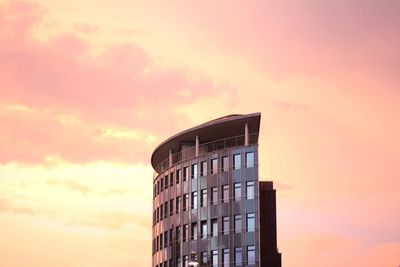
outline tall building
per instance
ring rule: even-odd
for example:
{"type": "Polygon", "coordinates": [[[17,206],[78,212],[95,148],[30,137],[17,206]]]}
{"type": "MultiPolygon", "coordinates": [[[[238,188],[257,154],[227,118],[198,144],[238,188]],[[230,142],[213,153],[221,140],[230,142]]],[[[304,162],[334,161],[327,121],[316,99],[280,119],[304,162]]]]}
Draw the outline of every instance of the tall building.
{"type": "Polygon", "coordinates": [[[207,122],[174,135],[159,145],[152,154],[151,162],[155,172],[153,183],[153,194],[152,267],[164,267],[196,265],[201,266],[246,266],[281,267],[281,256],[277,248],[276,217],[276,200],[272,182],[260,182],[258,172],[258,142],[261,113],[244,115],[231,115],[207,122]]]}

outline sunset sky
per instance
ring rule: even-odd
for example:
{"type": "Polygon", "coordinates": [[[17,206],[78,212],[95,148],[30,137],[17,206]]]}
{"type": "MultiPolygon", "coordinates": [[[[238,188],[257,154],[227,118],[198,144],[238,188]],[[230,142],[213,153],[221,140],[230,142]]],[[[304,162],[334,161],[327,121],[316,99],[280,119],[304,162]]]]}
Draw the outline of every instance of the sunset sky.
{"type": "Polygon", "coordinates": [[[260,140],[260,175],[262,180],[273,180],[277,189],[278,241],[284,267],[397,267],[400,263],[400,0],[304,0],[222,1],[42,0],[25,2],[0,0],[0,267],[142,267],[151,265],[151,220],[152,182],[151,153],[158,144],[176,132],[228,114],[262,113],[260,140]]]}

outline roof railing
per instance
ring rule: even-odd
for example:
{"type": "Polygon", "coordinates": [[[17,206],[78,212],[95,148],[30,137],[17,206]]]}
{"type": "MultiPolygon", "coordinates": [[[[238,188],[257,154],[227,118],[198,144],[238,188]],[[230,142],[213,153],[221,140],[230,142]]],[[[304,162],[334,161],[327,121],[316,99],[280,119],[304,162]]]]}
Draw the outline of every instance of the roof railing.
{"type": "MultiPolygon", "coordinates": [[[[229,148],[241,147],[245,145],[245,135],[240,135],[231,137],[217,140],[211,142],[205,143],[199,145],[198,156],[229,148]]],[[[184,160],[187,160],[196,157],[196,146],[191,146],[193,147],[186,148],[172,155],[172,164],[171,166],[176,164],[184,160]]],[[[154,178],[160,173],[170,167],[170,160],[168,156],[167,158],[162,161],[155,167],[155,171],[153,177],[154,178]]],[[[249,134],[249,145],[257,144],[258,140],[258,133],[249,134]]]]}

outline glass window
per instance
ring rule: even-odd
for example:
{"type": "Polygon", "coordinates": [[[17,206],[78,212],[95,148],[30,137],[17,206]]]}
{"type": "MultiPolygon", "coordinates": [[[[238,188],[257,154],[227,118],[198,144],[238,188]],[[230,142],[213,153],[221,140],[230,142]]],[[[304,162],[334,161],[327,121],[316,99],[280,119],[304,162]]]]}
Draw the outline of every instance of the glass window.
{"type": "Polygon", "coordinates": [[[198,196],[197,191],[193,191],[195,192],[192,192],[191,207],[192,209],[196,209],[198,205],[198,196]]]}
{"type": "Polygon", "coordinates": [[[175,240],[178,241],[180,240],[180,226],[177,226],[176,229],[176,233],[175,240]]]}
{"type": "Polygon", "coordinates": [[[201,252],[201,257],[202,265],[207,265],[208,261],[208,257],[207,252],[201,252]]]}
{"type": "Polygon", "coordinates": [[[174,201],[172,198],[170,201],[170,215],[172,215],[173,211],[173,205],[174,201]]]}
{"type": "Polygon", "coordinates": [[[164,179],[165,179],[165,189],[168,188],[169,183],[168,179],[168,175],[166,175],[164,179]]]}
{"type": "Polygon", "coordinates": [[[182,198],[178,196],[176,199],[176,206],[175,204],[176,213],[179,213],[181,207],[180,206],[180,198],[182,198]]]}
{"type": "Polygon", "coordinates": [[[188,223],[187,225],[186,223],[183,227],[183,240],[184,242],[188,239],[189,233],[188,223]]]}
{"type": "Polygon", "coordinates": [[[173,229],[170,229],[169,232],[169,240],[171,244],[173,241],[173,229]]]}
{"type": "Polygon", "coordinates": [[[255,217],[254,213],[248,213],[247,216],[247,231],[250,232],[254,231],[255,225],[255,217]]]}
{"type": "Polygon", "coordinates": [[[157,196],[159,194],[160,190],[160,181],[157,181],[157,196]]]}
{"type": "Polygon", "coordinates": [[[223,258],[222,256],[223,263],[222,261],[223,266],[229,266],[230,262],[229,255],[229,249],[223,249],[223,258]]]}
{"type": "Polygon", "coordinates": [[[223,185],[222,190],[222,195],[223,195],[222,199],[222,203],[226,203],[229,202],[229,185],[223,185]]]}
{"type": "Polygon", "coordinates": [[[189,171],[188,167],[184,167],[183,172],[183,180],[186,181],[189,175],[189,171]]]}
{"type": "Polygon", "coordinates": [[[214,205],[218,203],[218,188],[216,187],[212,187],[211,189],[212,193],[211,198],[212,205],[214,205]]]}
{"type": "Polygon", "coordinates": [[[201,224],[201,235],[202,239],[206,239],[208,234],[207,231],[207,221],[202,221],[201,224]]]}
{"type": "Polygon", "coordinates": [[[164,248],[163,247],[163,234],[162,233],[160,234],[159,243],[160,249],[164,248]]]}
{"type": "Polygon", "coordinates": [[[161,204],[160,207],[160,222],[163,218],[163,204],[161,204]]]}
{"type": "Polygon", "coordinates": [[[242,249],[241,247],[237,247],[236,249],[235,247],[235,266],[242,266],[242,249]]]}
{"type": "Polygon", "coordinates": [[[188,267],[188,257],[186,254],[183,258],[183,265],[184,267],[188,267]]]}
{"type": "Polygon", "coordinates": [[[168,245],[168,233],[166,230],[164,233],[164,247],[167,247],[168,245]]]}
{"type": "Polygon", "coordinates": [[[201,176],[206,176],[207,174],[207,161],[203,161],[202,163],[201,161],[201,176]]]}
{"type": "Polygon", "coordinates": [[[254,181],[248,181],[250,182],[246,182],[246,193],[247,199],[254,199],[254,181]]]}
{"type": "Polygon", "coordinates": [[[214,159],[212,159],[211,162],[211,173],[217,173],[218,171],[218,159],[216,158],[214,159]]]}
{"type": "Polygon", "coordinates": [[[223,234],[228,235],[229,233],[229,217],[223,217],[223,234]]]}
{"type": "Polygon", "coordinates": [[[181,171],[182,170],[178,169],[176,175],[176,184],[179,184],[181,176],[181,171]]]}
{"type": "Polygon", "coordinates": [[[242,223],[241,219],[241,215],[235,215],[235,233],[241,233],[242,223]]]}
{"type": "Polygon", "coordinates": [[[241,155],[239,154],[235,154],[233,160],[233,169],[240,169],[241,167],[241,155]]]}
{"type": "Polygon", "coordinates": [[[188,207],[188,194],[184,194],[183,197],[183,211],[186,211],[188,207]]]}
{"type": "Polygon", "coordinates": [[[165,202],[164,207],[164,217],[166,218],[168,215],[168,202],[169,201],[165,202]]]}
{"type": "Polygon", "coordinates": [[[214,251],[211,251],[212,256],[211,261],[212,267],[218,267],[218,251],[216,250],[212,250],[214,251]]]}
{"type": "Polygon", "coordinates": [[[160,188],[160,192],[162,192],[164,188],[164,180],[165,179],[161,178],[160,188]]]}
{"type": "Polygon", "coordinates": [[[241,200],[241,183],[235,183],[234,186],[234,197],[236,201],[241,200]]]}
{"type": "Polygon", "coordinates": [[[246,164],[246,168],[249,168],[254,167],[254,153],[252,152],[247,153],[245,154],[246,164]]]}
{"type": "Polygon", "coordinates": [[[201,189],[201,205],[202,207],[206,207],[207,205],[207,189],[203,189],[202,191],[201,189]]]}
{"type": "Polygon", "coordinates": [[[222,170],[223,172],[227,172],[229,169],[229,158],[228,156],[224,156],[223,158],[222,156],[222,170]]]}
{"type": "Polygon", "coordinates": [[[218,223],[217,219],[213,219],[212,221],[211,219],[211,236],[215,236],[214,237],[218,236],[218,223]]]}
{"type": "Polygon", "coordinates": [[[248,246],[247,249],[247,258],[249,266],[251,264],[255,264],[255,246],[248,246]]]}
{"type": "Polygon", "coordinates": [[[191,232],[191,239],[193,240],[197,240],[197,230],[198,232],[197,227],[197,223],[192,223],[191,232]]]}
{"type": "Polygon", "coordinates": [[[174,173],[170,173],[170,187],[172,187],[174,182],[174,173]]]}
{"type": "Polygon", "coordinates": [[[194,179],[192,178],[197,178],[198,176],[198,171],[197,164],[192,164],[191,167],[191,176],[192,174],[191,178],[194,179]]]}

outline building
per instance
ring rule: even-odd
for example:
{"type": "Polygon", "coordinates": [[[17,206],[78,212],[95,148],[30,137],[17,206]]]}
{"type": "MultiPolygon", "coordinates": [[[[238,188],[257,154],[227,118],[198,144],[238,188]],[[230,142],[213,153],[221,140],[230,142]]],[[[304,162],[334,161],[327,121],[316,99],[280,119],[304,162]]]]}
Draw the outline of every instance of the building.
{"type": "Polygon", "coordinates": [[[155,172],[153,183],[153,226],[152,267],[188,266],[199,262],[199,266],[248,266],[281,267],[281,256],[277,248],[276,217],[276,200],[272,182],[259,182],[258,169],[258,139],[261,113],[244,115],[231,115],[207,122],[176,134],[159,145],[152,154],[151,162],[155,172]]]}

